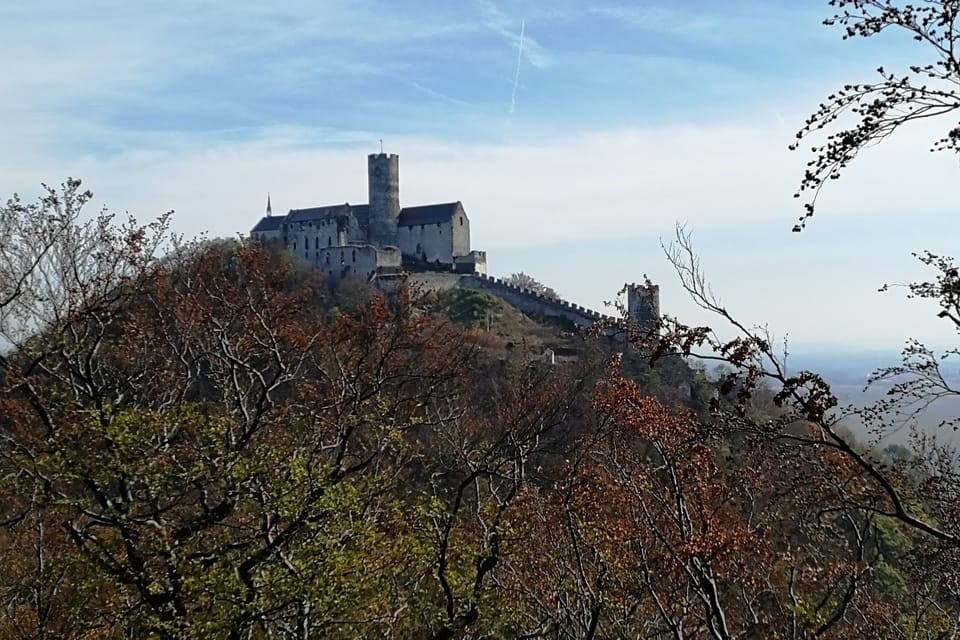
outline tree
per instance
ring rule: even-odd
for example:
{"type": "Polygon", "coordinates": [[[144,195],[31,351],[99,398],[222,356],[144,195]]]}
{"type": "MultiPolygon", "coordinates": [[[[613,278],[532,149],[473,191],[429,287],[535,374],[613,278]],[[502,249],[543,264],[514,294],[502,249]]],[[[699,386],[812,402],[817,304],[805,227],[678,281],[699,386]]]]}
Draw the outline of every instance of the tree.
{"type": "Polygon", "coordinates": [[[285,253],[238,242],[185,242],[165,236],[165,224],[116,226],[106,213],[89,223],[78,222],[88,197],[73,180],[35,205],[11,205],[0,218],[27,241],[0,245],[6,287],[0,325],[12,348],[0,359],[0,558],[8,569],[0,579],[0,634],[4,637],[200,638],[463,637],[502,625],[508,608],[486,606],[501,593],[493,580],[517,497],[563,445],[563,432],[590,376],[481,357],[483,336],[432,314],[406,289],[332,311],[323,282],[285,253]]]}
{"type": "Polygon", "coordinates": [[[750,428],[724,419],[707,424],[687,410],[669,410],[621,375],[615,360],[606,379],[595,389],[593,426],[579,441],[559,478],[551,486],[524,494],[524,514],[513,527],[513,538],[541,540],[538,552],[507,556],[498,578],[518,601],[517,636],[579,639],[609,637],[810,638],[888,637],[893,626],[905,637],[920,637],[941,622],[926,620],[914,630],[898,618],[909,613],[898,585],[922,583],[916,575],[890,566],[908,554],[908,544],[895,523],[849,507],[849,500],[876,501],[876,492],[861,478],[858,469],[829,447],[799,447],[792,441],[757,437],[741,438],[750,428]]]}
{"type": "MultiPolygon", "coordinates": [[[[828,181],[838,179],[843,171],[863,150],[883,141],[903,126],[911,122],[947,116],[960,109],[960,26],[957,22],[960,6],[952,0],[930,0],[922,2],[903,2],[895,0],[832,0],[828,3],[838,12],[824,21],[825,25],[842,27],[844,38],[870,38],[889,30],[903,31],[922,44],[930,58],[912,65],[905,71],[891,71],[882,66],[876,68],[881,80],[871,83],[848,84],[829,96],[808,119],[796,135],[797,141],[790,148],[796,150],[805,140],[826,134],[825,140],[814,143],[813,154],[795,197],[799,198],[807,194],[803,213],[793,231],[801,231],[814,213],[818,196],[828,181]],[[849,125],[845,123],[848,116],[857,122],[849,125]]],[[[960,152],[960,126],[953,126],[940,139],[933,142],[932,149],[960,152]]]]}
{"type": "Polygon", "coordinates": [[[458,370],[473,352],[462,333],[411,313],[408,304],[372,300],[359,315],[327,319],[316,302],[322,287],[284,258],[254,246],[175,243],[161,260],[155,251],[164,242],[163,225],[115,227],[109,215],[78,225],[79,210],[88,197],[71,181],[60,196],[51,193],[36,207],[11,206],[3,215],[29,242],[3,245],[4,282],[23,283],[6,292],[2,330],[14,349],[3,359],[3,429],[0,433],[0,518],[9,532],[0,553],[21,566],[26,558],[37,558],[1,590],[5,610],[32,609],[33,634],[67,637],[61,621],[70,620],[76,638],[92,629],[107,636],[132,633],[157,638],[247,637],[254,630],[299,638],[354,618],[382,625],[400,605],[380,596],[396,584],[429,570],[429,557],[410,555],[392,488],[408,454],[402,433],[425,421],[420,408],[453,391],[458,370]],[[100,597],[91,601],[78,596],[96,588],[100,597]],[[388,574],[386,566],[410,568],[388,574]]]}
{"type": "Polygon", "coordinates": [[[512,274],[504,280],[510,285],[529,290],[537,294],[545,296],[554,299],[559,299],[559,294],[553,289],[543,284],[531,276],[522,272],[512,274]]]}
{"type": "MultiPolygon", "coordinates": [[[[894,462],[855,441],[841,421],[854,412],[880,436],[897,426],[897,407],[922,405],[945,392],[936,359],[927,351],[908,344],[903,365],[879,371],[874,378],[902,377],[885,399],[871,408],[836,411],[837,401],[828,384],[812,371],[791,372],[768,333],[740,321],[716,299],[696,258],[690,234],[678,226],[676,240],[666,248],[682,284],[698,305],[722,319],[735,336],[723,340],[709,327],[692,327],[666,316],[658,334],[630,333],[630,338],[655,360],[665,353],[677,352],[732,366],[719,391],[731,397],[732,408],[716,403],[712,418],[702,426],[711,437],[734,441],[753,469],[762,469],[763,482],[779,488],[773,494],[791,499],[790,510],[771,510],[786,517],[768,524],[766,543],[796,538],[802,563],[772,571],[769,575],[792,576],[787,582],[768,579],[769,593],[781,602],[801,592],[802,585],[794,580],[815,567],[829,577],[829,590],[818,597],[804,596],[769,621],[782,637],[806,637],[807,630],[817,636],[828,629],[839,637],[862,637],[880,633],[872,625],[877,615],[897,629],[896,637],[948,637],[960,628],[960,595],[956,560],[960,557],[960,482],[956,474],[958,460],[955,449],[918,434],[913,453],[894,462]],[[765,380],[775,391],[774,400],[783,413],[760,420],[748,413],[751,397],[765,380]],[[789,624],[789,631],[781,626],[799,611],[809,626],[789,624]],[[894,536],[906,538],[892,554],[888,542],[894,536]],[[802,557],[817,549],[828,551],[819,556],[802,557]],[[802,603],[820,602],[814,611],[802,603]],[[819,608],[830,602],[833,612],[819,608]]],[[[952,287],[921,283],[915,290],[939,297],[947,310],[952,309],[952,287]]],[[[751,500],[759,499],[769,513],[769,496],[751,489],[751,500]]],[[[813,575],[813,594],[827,586],[813,575]]],[[[757,563],[760,576],[769,570],[757,563]]],[[[742,614],[723,618],[744,620],[742,614]]]]}

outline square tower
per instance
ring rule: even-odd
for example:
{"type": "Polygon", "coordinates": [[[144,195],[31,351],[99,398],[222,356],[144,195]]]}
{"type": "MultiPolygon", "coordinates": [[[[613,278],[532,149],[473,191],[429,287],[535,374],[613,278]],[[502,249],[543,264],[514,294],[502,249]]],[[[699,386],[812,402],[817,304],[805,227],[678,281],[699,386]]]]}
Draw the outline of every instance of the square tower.
{"type": "Polygon", "coordinates": [[[658,324],[660,317],[659,286],[647,280],[643,285],[633,284],[626,285],[627,299],[627,309],[628,317],[641,329],[650,329],[658,324]]]}

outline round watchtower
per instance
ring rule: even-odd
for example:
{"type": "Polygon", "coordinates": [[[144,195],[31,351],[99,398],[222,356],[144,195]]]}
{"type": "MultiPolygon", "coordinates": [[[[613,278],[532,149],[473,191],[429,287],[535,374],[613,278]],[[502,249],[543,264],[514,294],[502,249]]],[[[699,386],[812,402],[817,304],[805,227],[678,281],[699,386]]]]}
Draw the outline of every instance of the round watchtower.
{"type": "Polygon", "coordinates": [[[376,246],[397,245],[397,224],[400,213],[399,192],[399,159],[397,154],[378,153],[368,155],[369,226],[370,234],[370,242],[376,246]]]}

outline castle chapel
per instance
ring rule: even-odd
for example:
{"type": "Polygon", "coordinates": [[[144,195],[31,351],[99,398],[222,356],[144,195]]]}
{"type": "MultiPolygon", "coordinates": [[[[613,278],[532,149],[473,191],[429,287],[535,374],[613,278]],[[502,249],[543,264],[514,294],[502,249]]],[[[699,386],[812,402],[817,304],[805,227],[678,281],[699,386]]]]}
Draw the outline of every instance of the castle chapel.
{"type": "Polygon", "coordinates": [[[285,216],[273,216],[268,198],[267,213],[251,230],[251,238],[260,242],[280,242],[292,253],[325,273],[334,283],[352,275],[368,280],[399,274],[405,269],[449,271],[459,273],[486,273],[486,252],[472,250],[470,243],[470,221],[460,201],[401,208],[399,196],[399,159],[397,155],[381,153],[368,155],[368,204],[353,205],[349,203],[290,210],[285,216]]]}

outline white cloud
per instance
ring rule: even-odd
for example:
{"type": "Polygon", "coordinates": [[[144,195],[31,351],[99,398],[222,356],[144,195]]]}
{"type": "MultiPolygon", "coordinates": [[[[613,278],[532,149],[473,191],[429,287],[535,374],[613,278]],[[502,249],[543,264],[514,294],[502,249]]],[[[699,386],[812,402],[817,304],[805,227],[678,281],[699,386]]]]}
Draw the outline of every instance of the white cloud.
{"type": "Polygon", "coordinates": [[[630,24],[651,31],[657,31],[680,35],[697,36],[712,39],[718,38],[717,21],[715,17],[685,8],[680,10],[655,5],[637,6],[616,5],[595,7],[590,10],[595,14],[630,24]]]}
{"type": "MultiPolygon", "coordinates": [[[[462,199],[474,220],[477,240],[490,247],[596,239],[669,229],[677,219],[705,228],[779,219],[787,229],[800,212],[800,203],[791,197],[807,157],[785,150],[790,138],[775,117],[749,119],[727,122],[620,128],[564,135],[529,132],[511,141],[461,143],[415,136],[390,138],[387,150],[401,154],[401,197],[408,204],[462,199]]],[[[282,127],[265,129],[248,140],[222,140],[178,134],[123,138],[127,151],[104,156],[45,155],[36,151],[2,160],[1,186],[5,192],[32,188],[42,180],[57,180],[69,174],[83,177],[111,206],[146,212],[170,208],[180,210],[183,230],[227,234],[248,229],[259,210],[263,193],[272,191],[277,208],[366,199],[365,154],[376,150],[377,134],[282,127]]],[[[937,130],[921,126],[864,153],[841,180],[825,190],[815,224],[829,224],[831,217],[863,217],[877,221],[915,211],[949,211],[960,196],[956,159],[926,151],[937,130]]],[[[31,136],[43,134],[27,126],[24,133],[7,133],[8,148],[31,149],[31,136]]]]}

